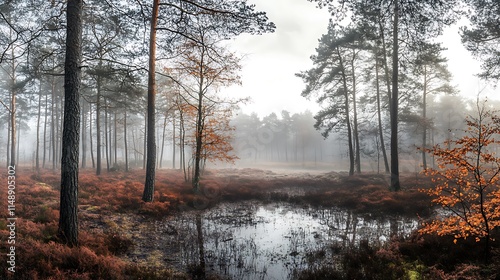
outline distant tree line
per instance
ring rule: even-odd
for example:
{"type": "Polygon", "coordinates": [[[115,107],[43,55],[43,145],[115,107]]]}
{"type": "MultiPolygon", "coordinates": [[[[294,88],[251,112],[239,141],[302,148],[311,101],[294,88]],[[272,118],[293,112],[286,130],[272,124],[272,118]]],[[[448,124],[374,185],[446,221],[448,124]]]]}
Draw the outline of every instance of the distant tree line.
{"type": "MultiPolygon", "coordinates": [[[[317,126],[317,116],[307,110],[301,113],[291,113],[285,110],[279,114],[273,113],[260,117],[255,113],[247,114],[240,112],[230,120],[235,129],[233,141],[234,155],[238,157],[237,164],[244,166],[310,169],[318,168],[349,172],[350,164],[348,136],[345,127],[339,126],[330,131],[327,138],[322,132],[323,128],[317,126]]],[[[441,93],[430,95],[426,102],[426,117],[422,117],[423,105],[420,98],[410,103],[405,103],[405,110],[400,123],[399,138],[401,166],[403,172],[419,172],[429,167],[436,168],[435,157],[422,157],[422,149],[461,137],[466,126],[465,120],[466,116],[475,114],[475,100],[465,98],[458,95],[441,93]]],[[[373,101],[374,97],[362,95],[357,106],[363,109],[358,113],[359,163],[363,171],[381,173],[388,172],[384,166],[383,151],[390,148],[388,143],[383,144],[380,140],[380,135],[377,103],[373,101]]],[[[389,117],[384,112],[381,120],[382,128],[382,136],[388,138],[390,134],[389,117]]],[[[490,109],[500,109],[500,103],[489,100],[488,105],[490,109]]]]}

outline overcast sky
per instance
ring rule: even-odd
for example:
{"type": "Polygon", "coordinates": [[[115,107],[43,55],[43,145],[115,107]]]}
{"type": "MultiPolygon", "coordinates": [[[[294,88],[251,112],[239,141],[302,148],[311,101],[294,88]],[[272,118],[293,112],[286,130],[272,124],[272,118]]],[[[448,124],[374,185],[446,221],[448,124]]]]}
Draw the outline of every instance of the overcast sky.
{"type": "MultiPolygon", "coordinates": [[[[257,112],[261,117],[273,112],[279,113],[283,110],[287,110],[293,113],[302,112],[308,109],[313,112],[317,111],[318,107],[314,101],[308,101],[300,95],[305,86],[300,78],[295,77],[295,73],[309,69],[312,65],[309,57],[315,53],[315,49],[322,34],[326,33],[329,15],[326,10],[316,9],[315,4],[304,0],[249,0],[249,3],[256,4],[257,10],[265,11],[271,21],[275,23],[277,28],[274,33],[257,36],[243,35],[231,42],[231,46],[240,54],[244,54],[242,77],[243,86],[232,87],[226,90],[230,94],[240,97],[251,96],[252,102],[242,107],[244,113],[257,112]]],[[[458,86],[462,94],[471,97],[476,96],[479,89],[484,87],[484,83],[479,81],[473,74],[480,72],[479,63],[473,59],[461,43],[457,25],[446,29],[443,35],[440,39],[448,49],[444,55],[449,59],[448,66],[454,77],[453,84],[458,86]]],[[[483,96],[492,96],[492,88],[484,91],[483,96]]],[[[459,25],[463,25],[466,21],[462,21],[459,25]]]]}

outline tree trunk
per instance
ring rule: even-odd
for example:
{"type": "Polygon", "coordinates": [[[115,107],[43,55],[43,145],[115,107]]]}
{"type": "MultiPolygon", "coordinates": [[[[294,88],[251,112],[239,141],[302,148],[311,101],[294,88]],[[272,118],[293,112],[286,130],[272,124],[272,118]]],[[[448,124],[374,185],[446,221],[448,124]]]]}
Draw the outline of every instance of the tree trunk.
{"type": "Polygon", "coordinates": [[[163,125],[162,137],[161,142],[161,151],[160,156],[159,167],[162,168],[162,164],[164,151],[165,137],[166,131],[167,115],[165,114],[163,125]]]}
{"type": "Polygon", "coordinates": [[[142,152],[143,158],[143,169],[146,169],[147,150],[147,145],[148,137],[147,133],[148,129],[148,121],[147,112],[145,115],[144,121],[144,125],[143,144],[143,154],[142,152]]]}
{"type": "Polygon", "coordinates": [[[184,121],[182,111],[180,111],[179,135],[180,155],[180,167],[183,171],[185,182],[189,181],[188,180],[188,174],[186,169],[185,152],[185,132],[184,121]]]}
{"type": "Polygon", "coordinates": [[[385,143],[384,139],[382,122],[381,111],[380,85],[379,82],[379,71],[378,58],[376,57],[375,71],[376,73],[376,91],[377,109],[378,129],[379,133],[380,145],[382,151],[384,163],[385,171],[386,174],[390,173],[390,170],[388,162],[387,154],[385,148],[385,143]]]}
{"type": "MultiPolygon", "coordinates": [[[[101,95],[101,78],[99,74],[97,77],[97,82],[96,86],[97,90],[96,105],[96,175],[100,175],[102,170],[102,161],[101,140],[101,106],[101,101],[100,103],[101,95]]],[[[101,68],[101,66],[98,67],[101,68]]]]}
{"type": "Polygon", "coordinates": [[[427,69],[425,65],[424,66],[424,74],[423,95],[423,101],[422,120],[423,124],[422,143],[422,164],[423,170],[427,170],[426,153],[427,153],[425,149],[426,149],[427,143],[426,144],[427,136],[427,124],[426,109],[426,105],[427,85],[427,69]]]}
{"type": "MultiPolygon", "coordinates": [[[[200,179],[200,167],[202,148],[202,136],[204,128],[203,117],[203,95],[202,90],[200,85],[200,91],[198,97],[197,117],[196,124],[196,137],[195,158],[195,162],[193,178],[192,185],[195,192],[197,192],[201,189],[199,187],[200,179]]],[[[204,76],[201,76],[202,81],[204,76]]],[[[204,83],[202,82],[199,84],[201,85],[204,83]]]]}
{"type": "Polygon", "coordinates": [[[17,94],[15,86],[16,86],[15,64],[14,53],[14,48],[12,48],[12,66],[11,87],[10,89],[11,93],[10,116],[11,132],[10,160],[9,166],[15,167],[17,158],[16,155],[17,142],[16,135],[17,130],[16,123],[16,102],[17,94]]]}
{"type": "Polygon", "coordinates": [[[44,120],[43,139],[43,149],[42,164],[42,168],[45,168],[46,158],[46,135],[47,127],[48,109],[48,96],[46,93],[45,98],[45,105],[44,120]]]}
{"type": "Polygon", "coordinates": [[[77,216],[78,196],[79,132],[80,126],[80,105],[79,101],[80,95],[81,70],[80,66],[81,60],[82,13],[83,9],[83,0],[68,0],[67,7],[67,27],[66,48],[65,71],[64,87],[65,91],[64,118],[62,144],[61,177],[60,206],[60,214],[58,231],[58,235],[63,242],[71,246],[78,246],[78,214],[77,216]]]}
{"type": "MultiPolygon", "coordinates": [[[[17,164],[20,160],[20,144],[19,139],[21,139],[21,129],[17,129],[17,136],[16,140],[17,144],[16,149],[16,162],[17,164]]],[[[19,119],[16,127],[19,127],[21,122],[19,119]]]]}
{"type": "Polygon", "coordinates": [[[399,10],[398,1],[394,1],[394,12],[393,35],[393,62],[392,85],[392,92],[390,116],[391,130],[391,190],[395,191],[399,191],[401,187],[399,177],[399,166],[398,143],[398,102],[399,104],[398,95],[398,71],[399,62],[398,58],[399,52],[398,34],[399,14],[399,10]]]}
{"type": "Polygon", "coordinates": [[[56,139],[55,137],[56,150],[55,155],[56,153],[55,162],[55,168],[59,167],[60,163],[61,155],[62,151],[61,146],[62,148],[62,140],[61,142],[62,136],[62,129],[63,121],[61,120],[61,116],[64,105],[64,104],[61,103],[64,102],[62,96],[60,99],[61,105],[58,101],[56,104],[56,123],[55,121],[56,129],[56,139]]]}
{"type": "Polygon", "coordinates": [[[52,159],[51,157],[52,163],[52,169],[55,170],[56,166],[56,137],[55,132],[56,128],[55,119],[55,105],[56,101],[55,94],[55,79],[56,78],[52,77],[51,90],[51,141],[52,159]]]}
{"type": "Polygon", "coordinates": [[[104,129],[105,143],[105,147],[106,165],[106,171],[109,172],[110,170],[110,161],[109,150],[110,150],[109,146],[110,140],[108,136],[108,110],[107,99],[105,98],[103,99],[104,103],[104,114],[105,112],[104,118],[105,116],[104,123],[104,129]]]}
{"type": "Polygon", "coordinates": [[[42,91],[42,82],[40,78],[38,104],[37,120],[36,135],[36,141],[35,162],[35,169],[38,174],[40,170],[40,155],[39,157],[40,151],[40,132],[41,112],[42,91]]]}
{"type": "Polygon", "coordinates": [[[159,0],[153,0],[153,6],[150,31],[149,62],[148,85],[148,97],[147,120],[148,124],[147,129],[147,152],[146,175],[145,185],[142,200],[146,202],[152,202],[154,194],[155,174],[156,154],[155,131],[155,104],[156,90],[155,71],[156,49],[156,31],[159,9],[159,0]]]}
{"type": "Polygon", "coordinates": [[[128,152],[127,134],[127,113],[126,108],[125,106],[124,117],[124,121],[123,125],[124,129],[124,145],[125,163],[125,172],[129,172],[129,161],[128,156],[129,150],[128,152]]]}
{"type": "Polygon", "coordinates": [[[342,79],[344,90],[345,103],[346,119],[348,137],[349,157],[349,174],[350,176],[354,174],[354,162],[355,164],[353,147],[352,130],[350,121],[349,110],[349,97],[347,83],[347,77],[345,73],[345,69],[340,52],[339,48],[337,46],[337,54],[340,59],[340,65],[342,73],[342,79]]]}
{"type": "Polygon", "coordinates": [[[90,147],[90,151],[92,164],[92,168],[94,168],[96,167],[94,155],[93,150],[93,144],[92,127],[92,105],[93,104],[89,103],[89,129],[90,147]]]}
{"type": "Polygon", "coordinates": [[[117,121],[117,114],[115,109],[114,116],[114,132],[113,130],[114,136],[114,166],[116,166],[118,162],[117,161],[117,130],[118,126],[117,121]]]}
{"type": "Polygon", "coordinates": [[[391,104],[392,94],[391,87],[391,83],[389,73],[389,69],[387,55],[387,49],[385,39],[384,30],[382,24],[382,23],[379,19],[379,25],[382,47],[383,59],[384,73],[387,90],[387,93],[389,104],[391,104]]]}
{"type": "Polygon", "coordinates": [[[201,214],[199,213],[197,214],[196,215],[196,223],[198,244],[199,262],[199,269],[200,269],[198,274],[201,279],[206,279],[206,271],[205,266],[206,266],[205,262],[204,243],[203,232],[202,227],[202,223],[201,214]]]}
{"type": "Polygon", "coordinates": [[[354,135],[355,151],[355,157],[356,171],[357,173],[361,173],[361,169],[360,148],[360,144],[358,128],[357,108],[356,89],[356,81],[355,66],[354,61],[355,63],[356,54],[354,50],[353,51],[353,56],[351,62],[352,80],[353,86],[352,84],[353,108],[353,120],[354,124],[353,131],[354,135]]]}
{"type": "Polygon", "coordinates": [[[137,165],[137,160],[138,162],[137,155],[136,143],[135,138],[135,130],[133,130],[132,133],[133,146],[134,156],[134,165],[137,165]]]}
{"type": "Polygon", "coordinates": [[[176,132],[175,123],[175,116],[173,117],[172,126],[172,161],[172,168],[175,169],[176,167],[175,161],[176,157],[176,137],[175,130],[176,132]]]}
{"type": "Polygon", "coordinates": [[[10,164],[10,152],[11,130],[10,111],[9,112],[8,130],[7,143],[7,158],[6,167],[7,169],[10,164]]]}
{"type": "Polygon", "coordinates": [[[83,101],[82,104],[82,127],[81,131],[82,135],[81,139],[82,143],[81,145],[82,147],[82,157],[81,168],[86,168],[86,162],[87,146],[87,142],[86,138],[87,138],[86,128],[87,124],[86,113],[86,109],[85,102],[87,101],[83,101]]]}

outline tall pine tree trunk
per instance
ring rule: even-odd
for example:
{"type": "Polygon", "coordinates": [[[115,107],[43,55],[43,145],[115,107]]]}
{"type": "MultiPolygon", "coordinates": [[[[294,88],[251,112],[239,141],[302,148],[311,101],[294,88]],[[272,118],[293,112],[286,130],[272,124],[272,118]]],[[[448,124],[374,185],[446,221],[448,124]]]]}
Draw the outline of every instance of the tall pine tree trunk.
{"type": "Polygon", "coordinates": [[[124,129],[124,147],[125,165],[125,172],[129,172],[129,160],[128,155],[129,151],[128,151],[127,132],[127,113],[126,108],[125,106],[124,117],[124,121],[123,125],[124,129]]]}
{"type": "Polygon", "coordinates": [[[380,87],[379,80],[379,67],[377,57],[376,58],[375,70],[376,74],[376,93],[377,111],[378,127],[380,142],[380,146],[382,151],[384,163],[385,173],[390,173],[390,170],[388,162],[387,154],[385,148],[385,143],[384,139],[382,122],[381,109],[380,87]]]}
{"type": "Polygon", "coordinates": [[[423,127],[422,140],[422,164],[423,170],[427,170],[426,150],[425,150],[427,145],[426,140],[427,142],[427,125],[426,108],[427,104],[426,100],[427,94],[427,69],[425,65],[424,66],[424,73],[423,94],[423,102],[422,107],[423,105],[422,116],[423,127]]]}
{"type": "Polygon", "coordinates": [[[117,127],[118,129],[117,115],[116,110],[115,110],[113,118],[114,124],[113,137],[114,137],[113,141],[114,139],[114,166],[116,166],[118,164],[117,159],[117,127]]]}
{"type": "Polygon", "coordinates": [[[56,168],[56,136],[55,131],[56,133],[55,114],[55,105],[56,101],[55,94],[55,79],[53,76],[51,83],[51,151],[52,159],[51,157],[52,163],[52,169],[55,170],[56,168]]]}
{"type": "Polygon", "coordinates": [[[142,152],[143,158],[143,169],[146,169],[147,151],[147,145],[148,137],[147,133],[148,129],[148,121],[147,112],[145,115],[144,121],[144,125],[143,144],[143,154],[142,152]]]}
{"type": "MultiPolygon", "coordinates": [[[[204,124],[203,119],[203,97],[202,86],[200,86],[198,97],[197,115],[196,124],[196,134],[195,136],[196,140],[194,170],[192,185],[195,192],[198,192],[200,189],[200,179],[201,173],[200,166],[202,154],[202,140],[204,128],[203,129],[204,124]]],[[[203,76],[200,77],[202,81],[199,85],[203,85],[203,76]]]]}
{"type": "MultiPolygon", "coordinates": [[[[21,139],[21,129],[17,129],[16,148],[16,163],[19,163],[20,159],[20,143],[19,139],[21,139]]],[[[20,123],[21,121],[19,120],[16,126],[16,127],[20,127],[20,123]]]]}
{"type": "Polygon", "coordinates": [[[350,109],[349,108],[349,98],[347,82],[347,76],[345,73],[345,66],[342,59],[339,48],[337,46],[337,54],[340,59],[340,66],[342,74],[342,80],[344,91],[345,102],[346,120],[348,138],[349,160],[349,174],[350,176],[354,174],[354,167],[355,163],[353,147],[353,142],[352,131],[349,113],[350,109]]]}
{"type": "Polygon", "coordinates": [[[61,142],[62,136],[62,126],[63,124],[61,120],[61,116],[64,105],[64,104],[61,103],[64,102],[62,96],[60,99],[61,105],[58,101],[56,104],[56,123],[55,121],[56,129],[56,136],[55,140],[56,148],[56,155],[55,160],[56,168],[59,167],[60,163],[61,156],[62,150],[61,152],[62,140],[61,142]]]}
{"type": "Polygon", "coordinates": [[[387,45],[385,41],[384,29],[383,28],[382,23],[379,18],[379,24],[380,34],[382,49],[383,59],[384,73],[385,81],[387,89],[387,95],[389,102],[389,104],[391,104],[392,94],[391,86],[390,73],[388,64],[387,53],[387,45]]]}
{"type": "Polygon", "coordinates": [[[164,151],[165,137],[166,131],[167,115],[165,114],[163,125],[163,128],[161,142],[161,151],[160,156],[159,167],[162,168],[162,164],[164,151]]]}
{"type": "Polygon", "coordinates": [[[11,162],[10,161],[10,156],[11,134],[11,125],[10,116],[11,112],[9,110],[8,132],[7,141],[7,158],[6,167],[8,167],[9,166],[11,162]]]}
{"type": "Polygon", "coordinates": [[[86,127],[87,123],[86,114],[86,110],[85,101],[83,101],[82,104],[82,118],[81,116],[82,122],[82,127],[81,131],[82,135],[82,145],[81,143],[82,149],[82,157],[81,168],[86,168],[86,160],[87,148],[87,144],[86,137],[87,139],[86,127]]]}
{"type": "MultiPolygon", "coordinates": [[[[102,170],[102,156],[101,145],[102,147],[101,140],[101,100],[101,77],[99,74],[97,77],[97,81],[96,88],[97,86],[96,113],[96,120],[95,118],[96,124],[96,175],[100,175],[102,170]]],[[[101,66],[100,64],[99,68],[100,70],[101,66]]]]}
{"type": "Polygon", "coordinates": [[[68,0],[67,5],[67,24],[66,47],[65,72],[64,86],[65,94],[64,115],[62,145],[61,176],[60,205],[60,213],[58,231],[58,235],[63,242],[71,246],[78,246],[78,171],[80,115],[80,105],[79,100],[80,96],[81,70],[80,64],[81,60],[82,15],[83,7],[83,0],[68,0]]]}
{"type": "Polygon", "coordinates": [[[108,99],[104,98],[104,114],[105,112],[104,119],[104,125],[105,147],[106,165],[106,171],[109,172],[110,170],[110,161],[109,150],[110,150],[109,146],[110,140],[108,136],[108,109],[107,100],[108,99]]]}
{"type": "Polygon", "coordinates": [[[41,115],[41,111],[42,103],[41,105],[42,97],[42,82],[40,78],[38,102],[37,124],[36,133],[36,141],[35,162],[35,168],[37,173],[39,173],[40,169],[40,155],[39,157],[40,151],[40,129],[41,115]]]}
{"type": "Polygon", "coordinates": [[[45,97],[45,105],[44,120],[43,139],[43,149],[42,164],[42,168],[45,168],[46,158],[46,136],[47,127],[48,109],[48,94],[46,94],[45,97]]]}
{"type": "Polygon", "coordinates": [[[147,153],[146,174],[145,185],[142,200],[146,202],[153,202],[155,178],[156,150],[155,135],[155,109],[156,87],[155,75],[156,45],[156,28],[158,19],[159,7],[159,0],[153,0],[153,6],[150,31],[149,62],[148,85],[148,90],[147,127],[147,153]]]}
{"type": "Polygon", "coordinates": [[[90,148],[90,152],[92,164],[92,168],[94,168],[96,167],[94,155],[93,148],[93,142],[92,125],[92,105],[93,104],[89,103],[89,130],[90,148]]]}
{"type": "Polygon", "coordinates": [[[393,59],[392,88],[391,108],[390,112],[391,134],[391,183],[390,188],[394,191],[399,191],[401,187],[399,177],[399,165],[398,142],[398,106],[399,102],[398,97],[398,71],[399,61],[398,57],[399,53],[398,32],[399,16],[399,9],[398,0],[394,2],[394,11],[393,34],[393,59]]]}
{"type": "Polygon", "coordinates": [[[172,169],[175,169],[176,167],[175,161],[176,157],[176,133],[175,120],[175,116],[173,117],[172,126],[172,169]]]}
{"type": "Polygon", "coordinates": [[[16,79],[15,68],[16,70],[14,48],[11,48],[12,52],[12,61],[11,85],[10,92],[11,90],[10,119],[11,132],[10,137],[11,137],[10,142],[11,146],[10,147],[10,160],[9,165],[15,167],[17,158],[16,155],[17,142],[16,135],[17,130],[16,115],[16,100],[17,96],[16,85],[16,79]]]}
{"type": "Polygon", "coordinates": [[[355,65],[356,53],[354,49],[353,52],[353,56],[351,61],[352,81],[353,85],[352,85],[353,107],[353,122],[354,128],[353,126],[355,149],[355,157],[356,171],[357,173],[361,173],[361,169],[360,148],[360,144],[358,126],[357,110],[356,87],[356,80],[355,65]]]}

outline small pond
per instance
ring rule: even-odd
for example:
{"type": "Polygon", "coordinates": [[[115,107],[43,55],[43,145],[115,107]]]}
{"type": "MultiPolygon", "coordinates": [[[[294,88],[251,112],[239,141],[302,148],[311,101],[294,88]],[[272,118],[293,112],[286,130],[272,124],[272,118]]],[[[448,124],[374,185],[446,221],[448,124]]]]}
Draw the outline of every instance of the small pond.
{"type": "Polygon", "coordinates": [[[418,227],[418,222],[416,218],[389,217],[385,219],[373,219],[368,215],[357,215],[341,209],[303,207],[291,204],[276,203],[268,204],[245,202],[243,203],[224,203],[213,208],[202,211],[187,211],[175,217],[162,221],[160,226],[176,233],[171,235],[175,240],[175,253],[169,257],[170,264],[185,269],[191,266],[200,264],[200,255],[204,255],[206,270],[231,279],[291,279],[296,271],[324,263],[333,263],[336,255],[341,249],[350,246],[358,246],[362,240],[374,245],[383,245],[392,235],[407,236],[418,227]]]}

